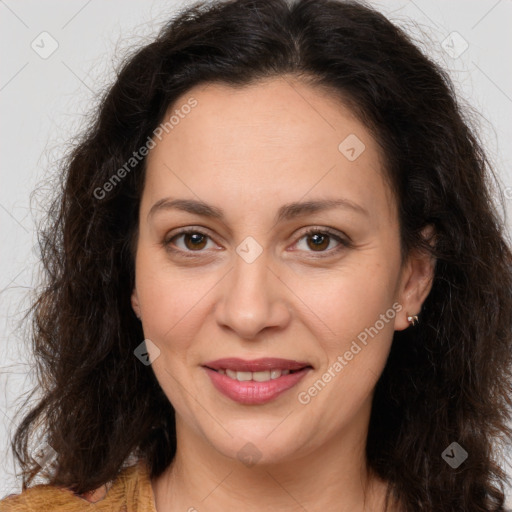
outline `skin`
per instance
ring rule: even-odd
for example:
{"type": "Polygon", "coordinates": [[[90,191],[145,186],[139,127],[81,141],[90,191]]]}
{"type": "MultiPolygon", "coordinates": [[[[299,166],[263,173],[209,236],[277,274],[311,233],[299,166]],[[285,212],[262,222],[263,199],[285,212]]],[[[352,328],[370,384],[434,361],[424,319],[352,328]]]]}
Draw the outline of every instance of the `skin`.
{"type": "Polygon", "coordinates": [[[402,263],[396,202],[384,177],[383,154],[370,133],[343,104],[325,92],[285,76],[239,89],[217,84],[204,84],[187,91],[175,103],[169,113],[194,96],[199,104],[156,144],[147,157],[147,174],[141,203],[132,306],[142,322],[144,333],[161,351],[151,365],[160,384],[176,411],[177,455],[165,473],[151,482],[158,512],[243,510],[248,511],[382,511],[385,485],[367,470],[364,454],[373,391],[388,356],[394,331],[410,327],[406,316],[417,314],[430,290],[434,263],[427,254],[413,252],[402,263]],[[201,365],[222,357],[258,358],[278,357],[309,362],[314,367],[298,385],[264,405],[241,405],[218,393],[201,365]],[[298,393],[311,387],[350,347],[352,342],[396,303],[402,308],[307,405],[298,401],[298,393]],[[366,210],[366,214],[341,206],[276,223],[274,217],[281,206],[290,202],[342,197],[366,210]],[[224,210],[223,221],[173,209],[162,209],[147,217],[153,204],[167,197],[200,200],[224,210]],[[352,162],[337,147],[351,133],[365,144],[365,150],[352,162]],[[262,253],[250,264],[235,251],[248,235],[262,247],[262,253]],[[329,236],[318,250],[311,235],[302,234],[310,227],[333,230],[351,245],[347,246],[329,236]],[[261,457],[254,465],[245,464],[238,453],[250,441],[261,457]],[[175,236],[179,228],[190,226],[204,231],[208,237],[175,236]],[[168,242],[177,252],[171,252],[163,243],[168,242]]]}

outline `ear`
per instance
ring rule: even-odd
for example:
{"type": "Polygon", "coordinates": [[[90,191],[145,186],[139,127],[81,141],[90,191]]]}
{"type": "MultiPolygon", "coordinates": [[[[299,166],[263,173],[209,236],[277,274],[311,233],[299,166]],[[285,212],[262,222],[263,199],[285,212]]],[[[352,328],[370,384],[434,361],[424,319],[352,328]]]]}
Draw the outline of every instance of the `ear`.
{"type": "Polygon", "coordinates": [[[135,313],[135,314],[140,320],[141,316],[141,310],[137,292],[135,286],[134,288],[131,295],[131,302],[132,308],[135,313]]]}
{"type": "MultiPolygon", "coordinates": [[[[427,297],[432,287],[435,269],[435,259],[429,252],[424,249],[419,248],[411,251],[402,271],[401,279],[398,297],[398,302],[402,305],[402,309],[396,317],[395,324],[395,330],[403,330],[407,328],[411,325],[407,318],[409,316],[419,315],[424,301],[427,297]]],[[[422,235],[432,246],[434,238],[434,231],[432,226],[428,226],[422,231],[422,235]]]]}

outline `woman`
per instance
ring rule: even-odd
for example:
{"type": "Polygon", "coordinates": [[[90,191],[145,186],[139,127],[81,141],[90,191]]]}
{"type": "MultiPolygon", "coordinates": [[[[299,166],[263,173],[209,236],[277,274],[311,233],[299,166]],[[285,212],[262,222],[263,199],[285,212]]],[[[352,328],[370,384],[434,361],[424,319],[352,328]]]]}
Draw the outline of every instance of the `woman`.
{"type": "Polygon", "coordinates": [[[102,102],[95,123],[69,158],[63,177],[64,189],[55,203],[41,245],[49,283],[35,305],[34,343],[43,377],[44,396],[19,426],[12,446],[25,472],[22,493],[3,500],[0,510],[131,510],[156,512],[237,510],[420,511],[504,511],[505,475],[498,462],[497,442],[510,439],[512,271],[502,223],[491,200],[490,171],[485,155],[460,113],[449,78],[413,45],[402,31],[368,6],[331,0],[263,1],[237,0],[190,7],[165,27],[156,40],[131,56],[102,102]],[[54,463],[37,464],[27,443],[41,422],[54,463]],[[48,471],[48,485],[26,487],[43,465],[48,471]]]}

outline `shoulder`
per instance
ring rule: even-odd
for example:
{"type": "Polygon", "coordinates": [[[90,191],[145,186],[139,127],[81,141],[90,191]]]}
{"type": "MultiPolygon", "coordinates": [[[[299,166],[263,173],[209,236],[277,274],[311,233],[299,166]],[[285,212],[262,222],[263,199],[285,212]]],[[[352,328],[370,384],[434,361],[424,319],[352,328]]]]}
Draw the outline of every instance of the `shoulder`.
{"type": "Polygon", "coordinates": [[[124,512],[128,510],[136,512],[155,512],[148,468],[143,461],[139,461],[137,464],[124,468],[115,480],[92,492],[80,496],[75,494],[69,489],[46,484],[40,484],[29,488],[21,493],[8,496],[0,501],[0,512],[82,512],[90,510],[97,512],[124,512]]]}
{"type": "Polygon", "coordinates": [[[49,512],[52,510],[66,512],[71,512],[78,511],[84,503],[89,504],[86,501],[76,496],[69,490],[49,485],[44,485],[40,484],[29,488],[19,494],[13,494],[0,501],[0,512],[29,512],[33,511],[44,512],[49,512]]]}

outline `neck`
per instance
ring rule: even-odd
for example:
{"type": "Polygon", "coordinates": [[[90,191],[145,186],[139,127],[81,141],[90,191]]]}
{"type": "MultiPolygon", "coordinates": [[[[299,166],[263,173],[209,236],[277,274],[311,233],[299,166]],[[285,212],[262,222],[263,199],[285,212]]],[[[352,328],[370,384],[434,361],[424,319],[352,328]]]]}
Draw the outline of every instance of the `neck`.
{"type": "Polygon", "coordinates": [[[194,511],[206,510],[210,512],[229,510],[243,510],[247,512],[260,512],[264,510],[278,510],[286,512],[321,510],[335,510],[341,512],[383,512],[386,484],[371,474],[366,465],[365,450],[367,430],[362,429],[359,422],[328,439],[323,445],[284,462],[248,466],[239,461],[221,454],[202,437],[185,426],[177,416],[176,424],[178,443],[178,448],[173,462],[159,478],[152,482],[155,497],[157,512],[194,511]]]}

